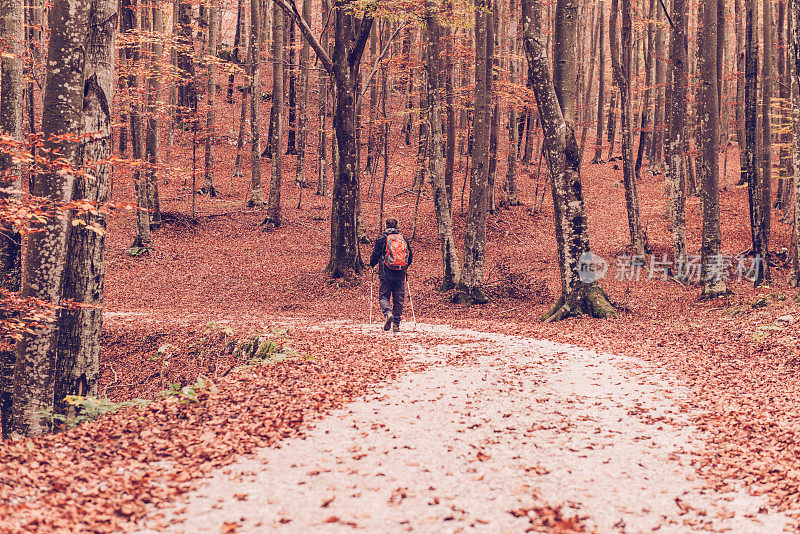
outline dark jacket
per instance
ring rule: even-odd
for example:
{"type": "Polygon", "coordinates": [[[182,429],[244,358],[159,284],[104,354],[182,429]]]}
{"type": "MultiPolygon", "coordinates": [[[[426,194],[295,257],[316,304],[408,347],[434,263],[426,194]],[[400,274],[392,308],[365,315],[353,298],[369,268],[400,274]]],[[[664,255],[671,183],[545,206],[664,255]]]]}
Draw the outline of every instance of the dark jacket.
{"type": "MultiPolygon", "coordinates": [[[[387,234],[391,234],[400,233],[398,229],[394,228],[388,228],[386,232],[376,239],[370,259],[370,267],[379,266],[378,274],[380,279],[399,279],[405,276],[406,270],[395,270],[386,268],[383,261],[386,249],[387,234]]],[[[407,239],[403,237],[409,252],[409,258],[408,265],[410,266],[413,260],[413,252],[407,239]]]]}

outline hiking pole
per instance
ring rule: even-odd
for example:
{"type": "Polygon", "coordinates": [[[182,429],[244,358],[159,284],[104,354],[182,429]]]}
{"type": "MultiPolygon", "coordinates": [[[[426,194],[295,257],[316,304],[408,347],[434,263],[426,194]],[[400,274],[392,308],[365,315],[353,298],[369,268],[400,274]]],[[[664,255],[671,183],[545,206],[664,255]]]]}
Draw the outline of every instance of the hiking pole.
{"type": "Polygon", "coordinates": [[[370,293],[370,297],[368,305],[369,309],[369,323],[371,326],[372,322],[373,309],[372,306],[373,295],[374,283],[374,276],[375,272],[373,268],[371,271],[372,275],[371,274],[370,293]]]}
{"type": "Polygon", "coordinates": [[[417,322],[414,310],[413,304],[413,300],[411,294],[410,285],[408,280],[408,276],[406,274],[406,283],[408,296],[412,313],[413,321],[414,319],[415,327],[414,326],[415,330],[417,326],[417,322]]]}

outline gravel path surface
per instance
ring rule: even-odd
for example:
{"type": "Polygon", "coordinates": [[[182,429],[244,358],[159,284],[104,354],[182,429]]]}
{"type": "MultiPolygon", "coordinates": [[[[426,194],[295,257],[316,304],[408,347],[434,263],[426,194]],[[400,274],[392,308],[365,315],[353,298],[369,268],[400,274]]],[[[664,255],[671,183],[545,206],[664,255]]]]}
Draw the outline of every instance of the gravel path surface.
{"type": "MultiPolygon", "coordinates": [[[[764,500],[741,491],[720,494],[706,488],[691,465],[703,443],[702,434],[688,422],[685,391],[639,360],[545,341],[421,324],[414,331],[397,334],[412,344],[410,358],[416,368],[376,393],[318,421],[304,438],[282,441],[279,447],[264,449],[218,472],[189,497],[188,503],[168,512],[169,530],[191,532],[349,532],[355,530],[370,532],[458,532],[462,531],[521,532],[540,525],[542,510],[559,510],[563,517],[600,532],[685,532],[704,531],[747,532],[782,532],[786,518],[769,510],[764,500]],[[424,348],[430,338],[437,340],[436,349],[424,348]]],[[[363,329],[367,327],[338,323],[337,328],[363,329]]],[[[375,331],[376,341],[392,334],[375,331]]]]}

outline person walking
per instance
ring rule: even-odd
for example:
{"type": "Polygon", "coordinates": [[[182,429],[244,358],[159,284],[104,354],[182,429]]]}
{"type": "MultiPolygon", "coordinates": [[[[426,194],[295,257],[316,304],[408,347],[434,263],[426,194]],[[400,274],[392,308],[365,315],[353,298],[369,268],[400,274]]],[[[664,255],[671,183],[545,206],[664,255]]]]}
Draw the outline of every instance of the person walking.
{"type": "Polygon", "coordinates": [[[405,282],[408,268],[413,260],[413,254],[409,243],[405,237],[400,233],[398,220],[394,217],[388,217],[385,223],[386,229],[384,233],[376,239],[370,261],[370,268],[378,265],[379,285],[379,304],[385,319],[384,330],[398,332],[402,317],[405,295],[405,282]]]}

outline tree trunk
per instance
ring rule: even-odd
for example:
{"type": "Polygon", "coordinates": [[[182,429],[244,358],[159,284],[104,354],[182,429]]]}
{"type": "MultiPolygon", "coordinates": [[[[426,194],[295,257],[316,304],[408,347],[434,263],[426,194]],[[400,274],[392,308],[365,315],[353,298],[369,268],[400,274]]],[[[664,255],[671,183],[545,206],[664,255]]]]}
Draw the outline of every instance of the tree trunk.
{"type": "MultiPolygon", "coordinates": [[[[532,83],[543,127],[545,148],[550,171],[555,215],[555,226],[562,286],[562,296],[549,312],[543,317],[544,321],[559,320],[568,316],[585,313],[598,317],[608,317],[617,315],[596,280],[591,265],[591,254],[587,232],[587,222],[585,206],[583,201],[577,145],[574,133],[574,126],[565,120],[552,78],[541,28],[541,0],[522,0],[522,14],[524,43],[530,68],[532,83]]],[[[569,60],[569,53],[556,56],[569,60]]],[[[562,98],[570,93],[561,91],[562,98]]]]}
{"type": "MultiPolygon", "coordinates": [[[[509,103],[510,109],[507,127],[508,133],[507,164],[507,170],[501,202],[501,206],[515,206],[520,204],[518,197],[518,191],[516,178],[517,166],[518,124],[518,116],[517,105],[513,102],[509,103]]],[[[510,43],[510,52],[512,56],[509,62],[510,83],[516,83],[517,79],[517,70],[516,60],[512,57],[517,55],[518,49],[517,44],[519,40],[511,38],[510,43]]],[[[515,1],[511,0],[509,17],[513,22],[515,13],[515,1]]],[[[516,24],[512,23],[512,28],[516,29],[516,24]]]]}
{"type": "Polygon", "coordinates": [[[735,109],[736,125],[737,143],[739,151],[740,167],[740,178],[737,185],[743,185],[747,180],[746,143],[745,120],[744,115],[745,85],[746,81],[745,70],[745,61],[747,49],[745,42],[745,36],[742,21],[742,17],[741,0],[735,0],[734,10],[735,12],[735,26],[737,50],[736,77],[736,102],[735,109]]]}
{"type": "Polygon", "coordinates": [[[297,102],[296,63],[296,36],[295,25],[292,19],[288,18],[286,23],[289,36],[287,45],[288,59],[288,79],[284,83],[288,81],[288,126],[287,155],[296,155],[296,120],[297,102]]]}
{"type": "Polygon", "coordinates": [[[610,99],[608,119],[607,132],[609,147],[608,146],[607,160],[611,162],[615,146],[616,129],[618,110],[618,92],[616,87],[612,84],[612,94],[610,99]]]}
{"type": "Polygon", "coordinates": [[[466,303],[484,303],[488,301],[481,289],[485,256],[486,217],[489,199],[489,160],[491,127],[492,83],[492,61],[494,42],[491,29],[492,25],[491,0],[475,0],[475,41],[476,57],[474,103],[474,138],[473,167],[470,183],[469,205],[464,242],[463,265],[459,282],[459,299],[466,303]]]}
{"type": "MultiPolygon", "coordinates": [[[[276,4],[273,21],[273,81],[271,117],[273,122],[270,132],[269,142],[271,147],[271,180],[269,193],[267,217],[263,222],[274,228],[281,227],[281,206],[280,202],[282,175],[282,144],[284,113],[284,70],[283,61],[284,45],[283,41],[284,35],[284,13],[276,4]]],[[[285,21],[291,25],[291,20],[285,21]]]]}
{"type": "Polygon", "coordinates": [[[160,39],[164,32],[163,13],[160,7],[153,2],[146,7],[150,13],[150,29],[156,36],[151,45],[151,53],[149,69],[147,80],[147,116],[145,142],[146,176],[148,203],[150,214],[150,225],[151,229],[159,227],[161,223],[160,201],[158,189],[158,159],[160,155],[160,130],[158,116],[158,106],[161,74],[160,67],[163,51],[163,44],[160,39]]]}
{"type": "Polygon", "coordinates": [[[701,0],[705,3],[702,12],[702,41],[699,47],[700,54],[699,61],[700,72],[699,105],[702,148],[703,153],[700,174],[703,220],[701,254],[702,252],[702,296],[707,299],[723,295],[727,292],[724,276],[724,266],[721,260],[721,237],[719,195],[719,112],[718,93],[717,45],[718,17],[717,0],[701,0]]]}
{"type": "MultiPolygon", "coordinates": [[[[25,40],[23,4],[18,0],[0,0],[0,33],[6,39],[5,51],[0,68],[0,128],[2,135],[13,140],[14,144],[21,144],[23,140],[23,110],[24,106],[23,57],[23,47],[25,40]]],[[[19,292],[21,283],[21,235],[11,224],[0,226],[0,289],[11,292],[19,292]]],[[[0,351],[0,432],[7,437],[11,429],[12,398],[15,357],[13,350],[0,351]]],[[[7,188],[13,191],[22,190],[21,164],[14,162],[10,153],[3,151],[0,155],[0,188],[7,188]]],[[[21,194],[14,192],[9,194],[0,192],[0,201],[11,196],[19,199],[21,194]]],[[[8,320],[12,316],[5,310],[0,310],[0,321],[8,320]]]]}
{"type": "Polygon", "coordinates": [[[666,32],[664,28],[665,17],[664,8],[660,3],[656,7],[658,27],[655,33],[655,77],[656,91],[652,138],[649,153],[649,163],[651,170],[666,168],[663,150],[666,146],[665,138],[668,130],[667,118],[670,112],[665,106],[666,96],[666,87],[668,83],[668,67],[670,63],[667,53],[666,32]]]}
{"type": "Polygon", "coordinates": [[[596,62],[595,59],[597,51],[597,45],[600,29],[598,16],[592,33],[590,58],[589,63],[589,72],[585,86],[584,97],[583,101],[584,117],[581,134],[580,151],[580,157],[582,163],[583,156],[586,145],[586,141],[590,124],[590,109],[591,97],[594,79],[595,66],[596,62]]]}
{"type": "MultiPolygon", "coordinates": [[[[746,28],[745,115],[745,165],[746,181],[748,185],[751,230],[753,251],[757,258],[764,259],[767,250],[766,219],[767,215],[763,209],[762,194],[762,181],[759,170],[757,152],[757,81],[758,71],[757,0],[746,0],[746,28]]],[[[755,277],[755,286],[765,283],[764,271],[759,269],[755,277]]]]}
{"type": "MultiPolygon", "coordinates": [[[[62,298],[74,301],[80,306],[63,309],[59,313],[55,387],[55,413],[69,417],[74,409],[64,402],[65,395],[96,396],[98,391],[100,340],[105,269],[104,254],[106,217],[100,213],[82,215],[83,223],[73,226],[68,239],[66,264],[62,289],[62,298]]],[[[92,0],[88,39],[92,44],[86,57],[83,105],[84,124],[83,131],[92,135],[83,145],[80,157],[89,174],[76,176],[73,200],[83,200],[99,206],[108,200],[112,168],[109,163],[94,163],[107,160],[112,155],[112,130],[113,118],[108,104],[113,101],[117,3],[112,0],[92,0]]],[[[158,19],[161,7],[155,6],[155,31],[161,31],[158,19]]]]}
{"type": "MultiPolygon", "coordinates": [[[[233,183],[234,179],[242,177],[242,159],[244,148],[245,131],[247,111],[247,104],[250,92],[252,91],[252,68],[253,60],[251,55],[252,50],[248,43],[249,29],[247,25],[247,21],[243,12],[242,21],[242,38],[240,45],[246,48],[244,68],[245,72],[244,75],[246,83],[243,84],[240,118],[239,123],[235,164],[230,187],[229,188],[229,196],[233,183]]],[[[244,3],[244,0],[239,1],[244,3]]]]}
{"type": "MultiPolygon", "coordinates": [[[[330,192],[327,176],[328,172],[327,127],[329,74],[327,72],[319,71],[318,92],[318,120],[319,124],[318,141],[318,176],[317,195],[328,196],[330,192]]],[[[321,45],[325,51],[329,50],[328,40],[329,30],[327,28],[321,35],[321,45]]],[[[325,16],[329,12],[328,0],[323,0],[322,5],[322,11],[325,16]]]]}
{"type": "Polygon", "coordinates": [[[671,38],[669,55],[672,60],[669,72],[669,84],[665,97],[665,109],[668,114],[665,121],[668,128],[665,136],[666,182],[668,189],[668,214],[672,229],[673,256],[674,260],[673,274],[676,278],[684,279],[686,274],[685,270],[686,260],[685,215],[686,184],[685,153],[687,144],[686,139],[686,120],[688,105],[688,66],[687,27],[688,17],[686,0],[673,0],[673,9],[672,20],[674,25],[671,38]]]}
{"type": "MultiPolygon", "coordinates": [[[[251,0],[251,22],[250,51],[249,55],[252,61],[251,69],[250,108],[251,136],[251,195],[247,206],[258,208],[263,207],[262,183],[260,153],[260,116],[259,109],[261,92],[260,71],[261,18],[261,0],[251,0]]],[[[274,9],[274,17],[283,17],[277,13],[281,9],[276,5],[274,9]]],[[[278,33],[274,31],[274,38],[278,39],[278,33]]]]}
{"type": "Polygon", "coordinates": [[[769,262],[769,242],[771,226],[772,155],[771,103],[773,74],[772,59],[773,52],[772,35],[772,19],[771,0],[763,0],[763,40],[764,46],[762,76],[762,147],[763,167],[761,177],[760,196],[762,219],[762,228],[761,233],[763,251],[759,258],[763,258],[761,269],[764,283],[768,285],[771,281],[769,262]]]}
{"type": "MultiPolygon", "coordinates": [[[[449,204],[452,210],[453,190],[453,184],[456,149],[456,132],[455,101],[453,80],[454,76],[454,67],[453,32],[452,28],[448,25],[445,30],[446,47],[445,48],[445,89],[446,127],[447,137],[445,155],[444,177],[449,204]]],[[[448,8],[452,11],[452,3],[448,3],[448,8]]]]}
{"type": "Polygon", "coordinates": [[[650,130],[651,100],[653,90],[652,86],[654,75],[654,63],[653,56],[655,52],[655,28],[656,10],[661,8],[659,7],[656,0],[650,0],[649,19],[647,33],[647,50],[645,58],[645,81],[640,127],[641,125],[638,148],[635,166],[635,175],[637,179],[639,178],[646,147],[651,146],[652,131],[650,130]]]}
{"type": "Polygon", "coordinates": [[[180,79],[178,86],[178,105],[180,109],[180,118],[182,123],[189,121],[194,124],[194,117],[197,110],[197,90],[195,80],[194,45],[192,34],[192,3],[180,2],[178,6],[178,21],[179,25],[177,66],[179,71],[180,79]]]}
{"type": "Polygon", "coordinates": [[[440,100],[440,42],[443,29],[438,20],[437,2],[433,0],[426,0],[425,9],[425,22],[428,42],[426,62],[428,77],[428,90],[427,95],[429,131],[429,172],[439,235],[440,249],[442,257],[442,281],[440,291],[448,291],[454,288],[460,277],[460,269],[452,227],[451,206],[444,176],[443,141],[440,100]]]}
{"type": "Polygon", "coordinates": [[[800,239],[798,235],[800,231],[800,176],[797,176],[800,172],[800,1],[793,0],[791,7],[791,51],[790,60],[792,69],[791,73],[792,83],[792,153],[794,173],[794,193],[795,197],[794,208],[794,230],[795,234],[793,254],[794,258],[792,282],[796,285],[800,284],[800,239]]]}
{"type": "MultiPolygon", "coordinates": [[[[63,275],[66,263],[66,249],[70,226],[69,217],[56,205],[71,201],[75,180],[75,170],[80,160],[80,135],[83,131],[84,54],[91,2],[84,0],[55,0],[49,12],[49,24],[50,35],[47,58],[47,71],[44,92],[43,130],[45,154],[49,157],[47,173],[36,180],[33,194],[49,199],[54,204],[52,213],[40,224],[39,231],[30,235],[26,249],[22,296],[36,298],[56,306],[60,304],[63,275]],[[68,167],[61,167],[52,155],[57,150],[68,167]]],[[[57,319],[54,313],[43,318],[36,327],[25,333],[17,344],[13,400],[13,431],[23,435],[37,435],[47,432],[50,427],[48,416],[53,411],[57,319]]]]}
{"type": "MultiPolygon", "coordinates": [[[[146,253],[152,245],[151,228],[152,224],[150,198],[148,191],[147,175],[142,166],[145,161],[144,139],[143,130],[142,105],[139,90],[139,82],[137,72],[140,68],[140,46],[133,46],[132,51],[132,73],[128,77],[128,95],[131,100],[129,114],[131,151],[133,160],[136,165],[133,172],[134,188],[137,206],[136,215],[136,236],[130,248],[138,254],[146,253]]],[[[131,0],[122,0],[121,5],[123,20],[123,31],[132,35],[137,35],[141,27],[137,13],[131,0]]]]}
{"type": "MultiPolygon", "coordinates": [[[[303,45],[300,60],[301,76],[298,90],[297,109],[297,131],[296,148],[297,156],[295,177],[295,181],[301,189],[305,187],[307,182],[305,174],[305,160],[307,144],[307,120],[310,88],[309,87],[309,70],[308,66],[310,54],[310,46],[307,40],[303,38],[303,45]]],[[[309,26],[311,23],[311,0],[303,0],[303,16],[309,26]]]]}
{"type": "Polygon", "coordinates": [[[631,77],[632,21],[630,0],[622,0],[621,50],[616,31],[616,26],[618,7],[618,0],[612,0],[611,10],[609,22],[609,33],[611,49],[612,67],[620,96],[622,136],[623,176],[629,231],[634,254],[639,256],[644,255],[647,245],[641,223],[639,202],[632,147],[632,126],[631,77]]]}
{"type": "Polygon", "coordinates": [[[217,72],[216,55],[219,29],[217,25],[217,5],[212,0],[209,4],[207,11],[208,17],[208,54],[210,61],[208,62],[207,101],[208,106],[206,120],[204,163],[204,181],[202,192],[212,197],[218,196],[214,184],[214,169],[213,148],[215,128],[215,108],[217,72]]]}
{"type": "Polygon", "coordinates": [[[603,128],[604,123],[603,118],[605,90],[605,80],[606,76],[604,42],[604,37],[605,27],[604,18],[605,8],[599,9],[599,22],[600,30],[598,44],[599,64],[598,75],[599,79],[598,92],[595,154],[591,163],[595,164],[602,163],[602,150],[603,128]]]}

